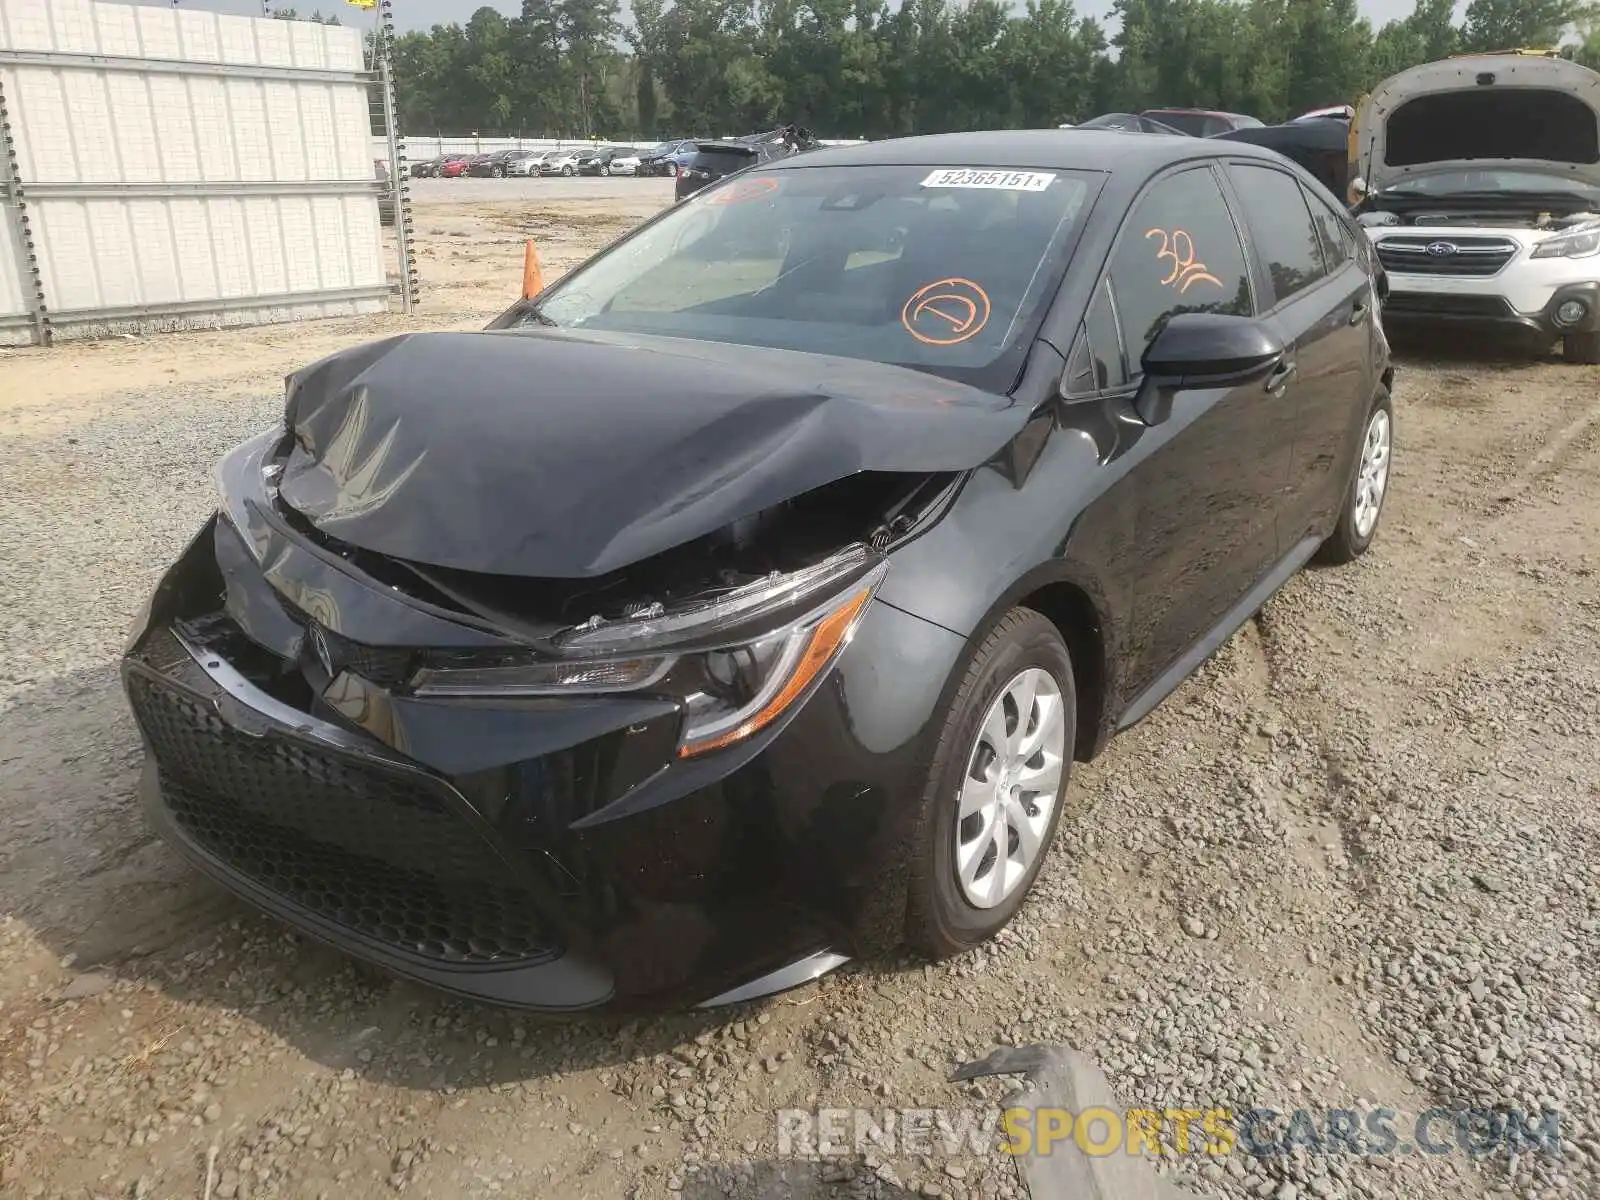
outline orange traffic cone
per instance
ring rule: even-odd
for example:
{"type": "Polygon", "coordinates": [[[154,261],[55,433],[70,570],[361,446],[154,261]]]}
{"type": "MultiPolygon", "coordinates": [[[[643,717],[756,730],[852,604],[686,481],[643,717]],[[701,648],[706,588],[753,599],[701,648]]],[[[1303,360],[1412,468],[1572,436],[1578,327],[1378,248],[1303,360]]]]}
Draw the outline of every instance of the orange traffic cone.
{"type": "Polygon", "coordinates": [[[542,273],[534,240],[530,239],[526,243],[522,295],[524,299],[530,299],[543,290],[542,273]]]}

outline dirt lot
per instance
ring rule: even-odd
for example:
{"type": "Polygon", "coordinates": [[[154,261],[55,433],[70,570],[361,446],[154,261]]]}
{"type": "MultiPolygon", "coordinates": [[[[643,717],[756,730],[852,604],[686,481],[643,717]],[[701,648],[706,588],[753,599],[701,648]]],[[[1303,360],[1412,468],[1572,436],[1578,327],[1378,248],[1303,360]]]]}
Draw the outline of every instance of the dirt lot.
{"type": "Polygon", "coordinates": [[[545,1023],[446,1000],[309,944],[197,879],[143,829],[132,795],[139,750],[113,668],[123,635],[154,579],[212,507],[211,464],[225,448],[278,416],[284,372],[331,349],[399,329],[477,326],[514,296],[527,235],[557,272],[668,200],[665,182],[423,183],[416,190],[426,304],[418,316],[63,346],[0,356],[0,1196],[194,1197],[212,1197],[759,1196],[1014,1196],[1011,1166],[998,1155],[893,1153],[812,1164],[777,1161],[774,1111],[782,1106],[978,1107],[1005,1089],[946,1084],[949,1068],[1005,1042],[1059,1041],[1090,1050],[1128,1103],[1158,1107],[1393,1108],[1405,1115],[1446,1103],[1560,1110],[1562,1160],[1465,1154],[1189,1159],[1179,1176],[1213,1194],[1295,1198],[1600,1195],[1600,369],[1435,347],[1403,356],[1396,395],[1398,451],[1386,521],[1373,552],[1354,567],[1303,573],[1156,714],[1074,778],[1074,820],[1020,920],[992,948],[948,965],[855,964],[809,990],[715,1018],[545,1023]]]}

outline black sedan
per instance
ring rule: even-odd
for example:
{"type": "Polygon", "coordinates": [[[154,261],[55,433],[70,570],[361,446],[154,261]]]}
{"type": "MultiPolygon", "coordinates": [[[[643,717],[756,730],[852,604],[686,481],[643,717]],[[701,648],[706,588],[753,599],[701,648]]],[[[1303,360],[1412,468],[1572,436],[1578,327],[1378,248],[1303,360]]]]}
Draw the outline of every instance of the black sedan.
{"type": "Polygon", "coordinates": [[[1368,249],[1357,228],[1296,165],[1256,146],[1187,138],[1013,131],[890,140],[775,161],[677,204],[482,331],[402,334],[338,353],[289,377],[282,423],[233,450],[218,467],[219,508],[162,579],[126,651],[122,677],[148,752],[141,790],[155,827],[204,871],[264,909],[358,956],[456,993],[542,1010],[718,1004],[784,990],[847,960],[906,944],[929,956],[958,954],[997,934],[1025,901],[1068,804],[1069,771],[1152,710],[1308,560],[1354,560],[1374,540],[1390,474],[1391,376],[1368,249]]]}
{"type": "Polygon", "coordinates": [[[609,162],[621,152],[615,147],[605,147],[581,151],[575,159],[575,168],[578,175],[605,175],[609,162]]]}
{"type": "Polygon", "coordinates": [[[504,178],[508,173],[510,160],[526,153],[516,149],[507,149],[474,158],[469,165],[466,174],[475,177],[504,178]]]}

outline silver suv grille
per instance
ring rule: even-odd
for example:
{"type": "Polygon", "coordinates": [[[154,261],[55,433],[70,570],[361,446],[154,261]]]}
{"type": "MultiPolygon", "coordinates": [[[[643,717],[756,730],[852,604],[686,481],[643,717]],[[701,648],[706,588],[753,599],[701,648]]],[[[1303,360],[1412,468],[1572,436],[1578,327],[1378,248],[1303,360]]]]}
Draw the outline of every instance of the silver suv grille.
{"type": "Polygon", "coordinates": [[[1376,250],[1383,267],[1391,273],[1439,276],[1492,276],[1501,270],[1517,253],[1518,243],[1508,238],[1488,236],[1450,236],[1428,237],[1393,235],[1377,241],[1376,250]]]}

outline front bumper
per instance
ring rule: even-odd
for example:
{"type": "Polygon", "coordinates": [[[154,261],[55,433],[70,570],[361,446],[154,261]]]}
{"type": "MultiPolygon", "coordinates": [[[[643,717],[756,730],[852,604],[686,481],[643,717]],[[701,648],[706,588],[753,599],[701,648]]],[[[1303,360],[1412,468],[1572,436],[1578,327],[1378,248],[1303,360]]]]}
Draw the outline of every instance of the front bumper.
{"type": "Polygon", "coordinates": [[[873,605],[839,664],[809,699],[749,743],[697,760],[675,761],[678,711],[667,699],[611,696],[588,701],[424,700],[397,689],[395,660],[409,651],[344,640],[357,627],[393,630],[423,617],[386,588],[360,590],[303,546],[285,545],[262,557],[276,573],[270,585],[228,522],[215,518],[163,580],[123,663],[124,684],[148,751],[142,793],[154,827],[201,869],[249,901],[358,957],[447,991],[509,1006],[549,1010],[678,1007],[793,985],[850,955],[895,941],[903,914],[905,845],[921,779],[922,752],[938,698],[963,649],[958,637],[882,603],[873,605]],[[319,596],[317,618],[340,661],[325,671],[305,634],[307,615],[279,591],[291,577],[296,597],[319,596]]]}
{"type": "Polygon", "coordinates": [[[1383,324],[1392,328],[1450,325],[1504,333],[1546,343],[1567,333],[1600,331],[1600,282],[1589,281],[1565,284],[1553,290],[1544,305],[1531,311],[1519,311],[1505,294],[1489,291],[1429,289],[1429,280],[1390,272],[1390,292],[1383,304],[1383,324]],[[1565,322],[1557,315],[1562,306],[1572,300],[1583,304],[1584,312],[1580,320],[1565,322]]]}

